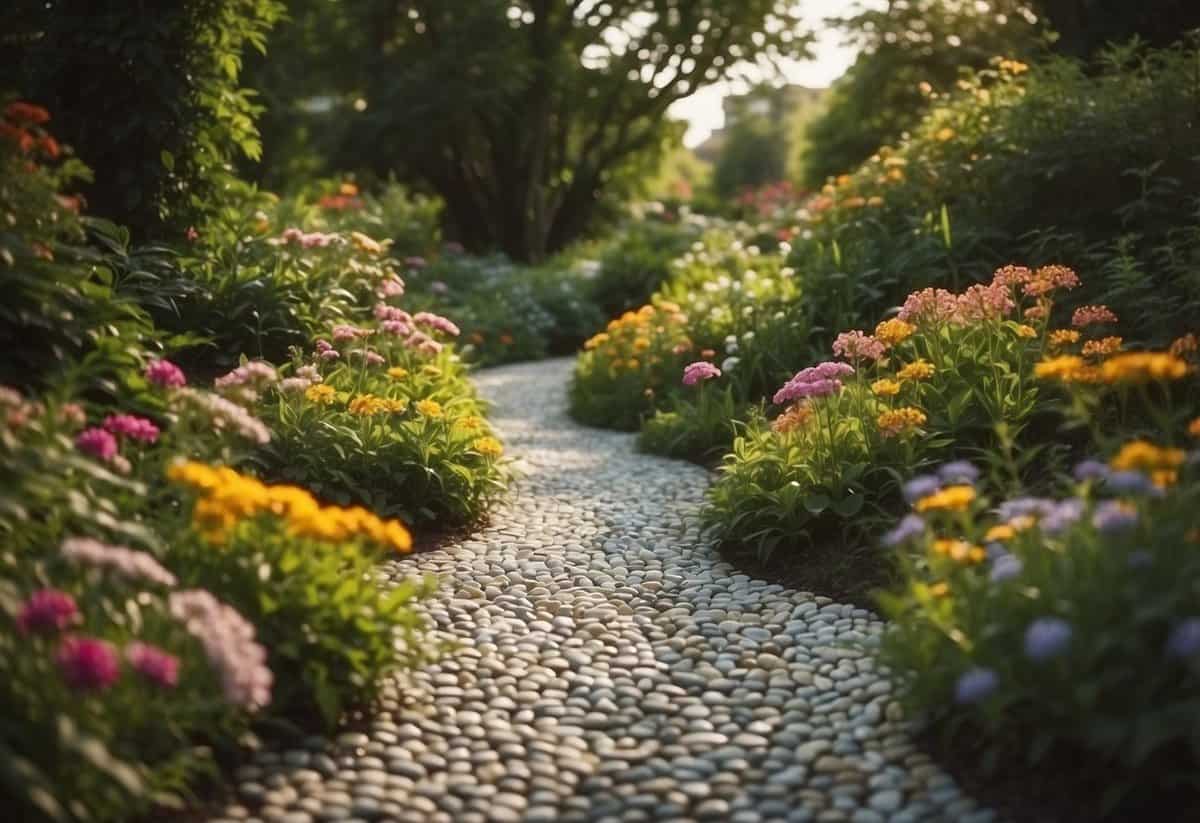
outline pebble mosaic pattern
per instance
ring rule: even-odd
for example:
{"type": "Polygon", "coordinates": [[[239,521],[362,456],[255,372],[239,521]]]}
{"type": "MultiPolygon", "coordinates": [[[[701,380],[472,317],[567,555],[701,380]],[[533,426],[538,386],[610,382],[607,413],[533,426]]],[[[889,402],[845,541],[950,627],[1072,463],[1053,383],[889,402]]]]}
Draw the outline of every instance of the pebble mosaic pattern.
{"type": "Polygon", "coordinates": [[[476,376],[522,478],[489,527],[457,545],[396,562],[385,569],[397,579],[423,571],[439,575],[441,593],[425,607],[432,626],[459,647],[435,665],[390,680],[377,713],[351,731],[282,751],[263,751],[236,772],[236,801],[217,818],[293,822],[390,820],[426,823],[706,821],[990,822],[996,817],[969,798],[911,742],[885,678],[868,652],[882,625],[870,612],[740,575],[699,539],[695,516],[708,478],[704,469],[635,453],[631,436],[579,427],[565,414],[565,391],[571,363],[563,360],[492,369],[476,376]]]}

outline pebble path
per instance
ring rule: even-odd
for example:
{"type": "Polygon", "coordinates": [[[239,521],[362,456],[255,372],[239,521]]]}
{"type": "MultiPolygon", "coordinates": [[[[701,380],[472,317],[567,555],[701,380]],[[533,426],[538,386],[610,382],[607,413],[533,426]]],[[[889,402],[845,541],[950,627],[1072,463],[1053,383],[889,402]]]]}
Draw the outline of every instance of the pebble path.
{"type": "Polygon", "coordinates": [[[740,575],[699,538],[696,515],[709,476],[699,467],[635,453],[630,435],[583,428],[569,420],[564,409],[569,360],[496,368],[476,375],[481,392],[494,402],[494,419],[522,476],[488,528],[456,545],[396,562],[386,569],[393,578],[429,571],[440,576],[440,593],[422,606],[437,634],[460,645],[435,665],[390,679],[374,716],[331,739],[314,738],[295,749],[261,751],[236,773],[236,802],[218,820],[311,821],[416,821],[420,823],[708,821],[805,821],[990,823],[995,816],[968,797],[913,744],[892,697],[892,686],[869,654],[882,624],[865,610],[740,575]]]}

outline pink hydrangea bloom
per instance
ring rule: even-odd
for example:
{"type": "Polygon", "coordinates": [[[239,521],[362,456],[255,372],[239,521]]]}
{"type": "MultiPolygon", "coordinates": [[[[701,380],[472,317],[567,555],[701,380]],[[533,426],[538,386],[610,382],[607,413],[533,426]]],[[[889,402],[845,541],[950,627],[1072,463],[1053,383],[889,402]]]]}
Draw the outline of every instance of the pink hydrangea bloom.
{"type": "Polygon", "coordinates": [[[859,330],[840,333],[832,346],[834,354],[852,362],[858,362],[862,360],[877,361],[884,356],[886,348],[885,344],[876,338],[865,334],[859,330]]]}
{"type": "Polygon", "coordinates": [[[16,618],[17,625],[21,633],[58,631],[74,623],[79,617],[79,611],[73,596],[60,590],[47,588],[35,592],[26,600],[16,618]]]}
{"type": "Polygon", "coordinates": [[[685,367],[682,379],[683,385],[692,386],[703,381],[719,377],[723,374],[720,369],[711,363],[704,361],[698,361],[692,363],[685,367]]]}
{"type": "Polygon", "coordinates": [[[65,681],[73,688],[83,691],[96,691],[108,688],[115,684],[120,677],[120,660],[115,648],[109,643],[94,637],[80,636],[68,636],[61,644],[56,655],[56,662],[65,681]]]}
{"type": "Polygon", "coordinates": [[[161,431],[151,420],[132,415],[120,414],[108,416],[103,423],[103,428],[110,433],[147,443],[155,443],[161,431]]]}
{"type": "Polygon", "coordinates": [[[112,461],[118,454],[118,444],[116,439],[110,432],[98,427],[93,427],[84,430],[76,438],[75,443],[77,448],[81,451],[105,462],[112,461]]]}
{"type": "Polygon", "coordinates": [[[994,283],[990,285],[975,284],[957,297],[957,318],[964,322],[976,322],[1000,319],[1012,313],[1016,305],[1011,296],[1010,288],[1001,284],[994,283]]]}
{"type": "Polygon", "coordinates": [[[171,594],[168,601],[168,609],[172,617],[184,624],[188,632],[199,640],[210,663],[220,679],[226,700],[253,712],[270,703],[273,676],[266,664],[267,652],[255,639],[255,628],[233,608],[220,602],[209,592],[202,590],[188,590],[171,594]]]}
{"type": "Polygon", "coordinates": [[[958,300],[956,295],[944,289],[926,288],[908,295],[898,315],[899,319],[917,324],[950,322],[957,317],[958,300]]]}
{"type": "Polygon", "coordinates": [[[428,312],[420,312],[413,316],[413,320],[418,324],[447,334],[451,336],[457,336],[461,333],[459,327],[447,318],[428,312]]]}
{"type": "Polygon", "coordinates": [[[125,657],[132,668],[144,677],[160,687],[173,688],[178,684],[180,663],[179,658],[155,646],[139,642],[132,642],[125,649],[125,657]]]}
{"type": "Polygon", "coordinates": [[[182,370],[170,361],[163,359],[159,359],[148,364],[145,370],[145,377],[152,384],[162,388],[178,388],[186,385],[186,378],[182,370]]]}
{"type": "Polygon", "coordinates": [[[161,565],[152,555],[122,546],[110,545],[91,538],[74,537],[65,539],[59,548],[63,556],[77,563],[100,568],[111,568],[119,574],[131,580],[142,579],[170,587],[176,584],[176,577],[161,565]]]}

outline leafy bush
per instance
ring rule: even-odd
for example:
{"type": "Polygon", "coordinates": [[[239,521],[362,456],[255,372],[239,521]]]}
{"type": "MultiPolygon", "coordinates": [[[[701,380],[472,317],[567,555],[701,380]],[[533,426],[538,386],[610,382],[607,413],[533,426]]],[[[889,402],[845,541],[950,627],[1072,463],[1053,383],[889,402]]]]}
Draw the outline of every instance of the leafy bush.
{"type": "Polygon", "coordinates": [[[630,224],[602,247],[594,279],[587,286],[589,298],[597,304],[605,317],[613,317],[647,303],[652,295],[671,275],[670,263],[684,253],[696,238],[695,233],[670,224],[647,221],[638,221],[630,224]]]}

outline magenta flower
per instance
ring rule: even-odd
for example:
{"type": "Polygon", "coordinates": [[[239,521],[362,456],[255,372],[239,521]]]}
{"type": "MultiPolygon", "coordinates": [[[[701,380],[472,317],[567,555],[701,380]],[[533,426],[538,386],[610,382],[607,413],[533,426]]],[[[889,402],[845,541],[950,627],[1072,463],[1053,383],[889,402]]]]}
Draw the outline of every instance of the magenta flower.
{"type": "Polygon", "coordinates": [[[419,312],[412,318],[416,323],[452,336],[457,336],[461,333],[459,327],[447,318],[428,312],[419,312]]]}
{"type": "Polygon", "coordinates": [[[148,364],[145,370],[145,377],[152,384],[162,388],[177,388],[186,385],[186,378],[182,370],[170,361],[163,359],[159,359],[148,364]]]}
{"type": "Polygon", "coordinates": [[[112,645],[100,639],[83,636],[68,636],[62,643],[56,655],[56,662],[65,681],[73,688],[83,691],[94,691],[106,689],[116,683],[120,676],[120,664],[118,654],[112,645]]]}
{"type": "Polygon", "coordinates": [[[112,461],[118,454],[118,444],[116,438],[108,431],[102,428],[93,427],[85,430],[78,435],[75,441],[76,447],[81,451],[105,462],[112,461]]]}
{"type": "Polygon", "coordinates": [[[703,381],[719,377],[723,374],[720,369],[711,363],[704,361],[698,361],[692,363],[685,367],[682,380],[683,384],[688,386],[692,386],[703,381]]]}
{"type": "Polygon", "coordinates": [[[161,687],[172,688],[178,684],[180,662],[178,658],[157,647],[139,642],[133,642],[125,648],[125,657],[134,670],[150,681],[161,687]]]}
{"type": "Polygon", "coordinates": [[[773,402],[778,405],[783,405],[798,399],[813,397],[822,397],[834,394],[842,389],[841,378],[855,374],[855,370],[850,364],[833,361],[826,361],[816,366],[805,368],[792,377],[786,384],[777,391],[773,398],[773,402]]]}
{"type": "Polygon", "coordinates": [[[884,343],[872,336],[866,335],[860,330],[840,333],[833,344],[833,351],[835,355],[853,362],[864,360],[877,361],[883,357],[886,347],[884,343]]]}
{"type": "Polygon", "coordinates": [[[147,443],[155,443],[161,431],[151,420],[132,415],[109,415],[103,422],[103,428],[112,434],[121,436],[147,443]]]}
{"type": "Polygon", "coordinates": [[[19,630],[24,634],[35,632],[47,633],[60,630],[75,622],[79,616],[79,610],[72,596],[65,592],[55,589],[42,589],[30,595],[23,605],[16,619],[19,630]]]}

